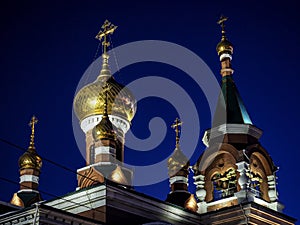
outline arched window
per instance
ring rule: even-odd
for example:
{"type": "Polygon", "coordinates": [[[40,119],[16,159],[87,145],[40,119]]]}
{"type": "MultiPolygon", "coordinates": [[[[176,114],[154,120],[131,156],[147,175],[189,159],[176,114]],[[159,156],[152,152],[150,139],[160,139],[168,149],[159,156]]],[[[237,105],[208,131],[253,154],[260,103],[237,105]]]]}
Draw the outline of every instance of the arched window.
{"type": "Polygon", "coordinates": [[[237,190],[236,186],[237,182],[236,176],[236,172],[234,168],[229,168],[229,169],[224,172],[225,173],[217,172],[212,176],[213,188],[213,197],[214,201],[217,200],[227,197],[233,196],[233,195],[237,190]]]}

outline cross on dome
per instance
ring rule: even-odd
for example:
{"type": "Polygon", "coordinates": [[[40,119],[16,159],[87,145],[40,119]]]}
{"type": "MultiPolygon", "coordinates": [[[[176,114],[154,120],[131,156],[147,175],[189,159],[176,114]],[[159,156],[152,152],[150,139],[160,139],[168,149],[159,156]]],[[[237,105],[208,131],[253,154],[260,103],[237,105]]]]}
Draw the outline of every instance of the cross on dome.
{"type": "Polygon", "coordinates": [[[32,149],[34,149],[35,148],[34,143],[35,128],[35,124],[37,124],[38,120],[34,115],[33,115],[28,125],[31,127],[31,133],[30,144],[29,148],[32,149]]]}
{"type": "Polygon", "coordinates": [[[179,132],[180,134],[179,126],[182,126],[182,123],[180,119],[178,118],[176,118],[173,125],[171,127],[175,130],[176,136],[176,148],[179,144],[179,132]]]}
{"type": "Polygon", "coordinates": [[[117,26],[113,25],[112,23],[107,20],[106,19],[104,23],[101,28],[101,29],[98,34],[97,34],[95,38],[99,40],[100,42],[103,38],[102,46],[103,44],[103,54],[106,54],[107,50],[107,49],[110,45],[110,43],[111,42],[107,41],[107,36],[110,34],[114,34],[112,33],[116,30],[117,26]]]}

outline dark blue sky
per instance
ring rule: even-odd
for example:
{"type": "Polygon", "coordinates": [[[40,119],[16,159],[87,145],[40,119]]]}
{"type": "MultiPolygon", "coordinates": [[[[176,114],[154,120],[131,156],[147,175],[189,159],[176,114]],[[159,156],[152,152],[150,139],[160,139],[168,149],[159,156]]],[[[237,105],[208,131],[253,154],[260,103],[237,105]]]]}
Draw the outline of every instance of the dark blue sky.
{"type": "MultiPolygon", "coordinates": [[[[93,60],[98,44],[94,37],[106,18],[119,26],[113,38],[114,47],[133,41],[154,39],[177,43],[195,52],[206,62],[219,80],[219,61],[215,48],[220,39],[220,27],[215,23],[221,12],[230,18],[227,25],[228,36],[234,46],[233,66],[235,70],[234,79],[254,124],[264,131],[261,141],[279,167],[278,180],[279,198],[286,206],[285,213],[295,217],[299,216],[299,193],[300,178],[298,170],[300,154],[298,145],[299,137],[299,123],[298,119],[300,114],[298,85],[299,81],[299,16],[297,1],[211,1],[202,2],[198,1],[172,2],[148,1],[7,1],[0,2],[1,31],[0,40],[1,79],[0,86],[1,105],[0,116],[1,120],[0,137],[27,148],[29,141],[30,131],[27,124],[34,113],[40,121],[37,127],[36,146],[40,155],[74,170],[78,169],[85,164],[74,139],[72,127],[72,102],[78,82],[86,69],[93,60]]],[[[126,84],[145,75],[160,75],[170,79],[184,87],[192,97],[198,109],[201,125],[201,131],[197,149],[191,160],[193,164],[204,149],[201,139],[204,131],[210,127],[210,113],[206,99],[201,90],[182,72],[163,64],[146,63],[129,67],[114,76],[121,83],[126,84]]],[[[154,116],[162,116],[167,124],[171,124],[177,114],[173,107],[166,101],[148,98],[138,103],[138,111],[132,123],[134,133],[141,138],[149,137],[148,122],[154,116]]],[[[55,195],[62,195],[76,189],[76,175],[45,162],[42,169],[40,189],[55,195]]],[[[174,149],[174,132],[169,128],[165,141],[156,149],[147,153],[135,152],[128,149],[125,153],[127,162],[138,165],[149,164],[168,156],[174,149]]],[[[0,175],[19,182],[17,161],[22,152],[0,142],[1,171],[0,175]]],[[[169,191],[168,180],[156,185],[136,188],[137,190],[164,200],[169,191]]],[[[18,186],[0,181],[0,200],[9,201],[18,186]]],[[[46,200],[52,197],[43,195],[46,200]]]]}

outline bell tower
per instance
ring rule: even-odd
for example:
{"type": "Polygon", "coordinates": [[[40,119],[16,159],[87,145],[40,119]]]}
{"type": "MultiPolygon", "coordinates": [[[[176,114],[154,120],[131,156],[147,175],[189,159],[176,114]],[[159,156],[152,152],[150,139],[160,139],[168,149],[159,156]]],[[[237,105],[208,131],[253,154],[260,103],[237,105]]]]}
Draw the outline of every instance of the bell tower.
{"type": "Polygon", "coordinates": [[[233,78],[233,70],[231,65],[233,53],[233,46],[226,36],[225,29],[225,23],[228,19],[222,16],[218,22],[221,27],[222,36],[221,40],[217,46],[217,51],[221,64],[221,69],[220,73],[222,77],[221,88],[217,106],[213,120],[213,127],[205,132],[203,142],[207,147],[203,154],[200,156],[194,168],[195,174],[194,178],[196,186],[196,194],[199,200],[198,205],[199,208],[198,213],[204,213],[248,202],[253,202],[279,212],[283,210],[283,205],[279,203],[276,185],[276,171],[278,170],[266,149],[261,144],[259,140],[262,134],[261,130],[252,124],[250,117],[238,91],[233,78]]]}

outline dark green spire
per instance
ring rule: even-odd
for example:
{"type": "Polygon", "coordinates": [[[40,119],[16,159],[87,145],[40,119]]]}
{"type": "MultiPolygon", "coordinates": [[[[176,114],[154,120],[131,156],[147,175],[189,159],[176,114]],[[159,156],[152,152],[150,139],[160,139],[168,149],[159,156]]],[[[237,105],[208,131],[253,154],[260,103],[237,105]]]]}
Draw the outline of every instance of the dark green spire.
{"type": "Polygon", "coordinates": [[[232,75],[230,75],[222,77],[221,92],[219,96],[218,103],[215,114],[214,119],[214,126],[217,126],[225,123],[230,124],[252,124],[252,122],[247,111],[245,106],[241,98],[236,86],[232,77],[232,75]],[[225,118],[224,116],[225,113],[225,118]]]}

